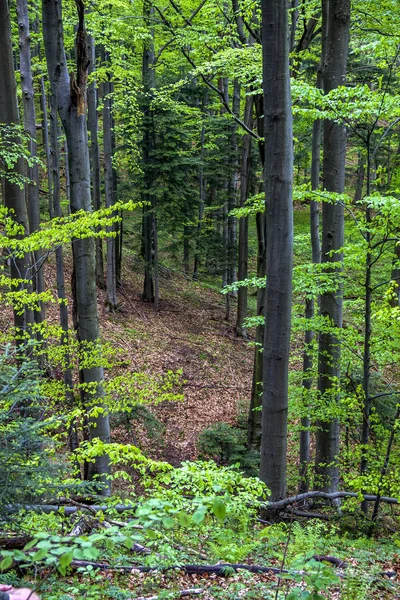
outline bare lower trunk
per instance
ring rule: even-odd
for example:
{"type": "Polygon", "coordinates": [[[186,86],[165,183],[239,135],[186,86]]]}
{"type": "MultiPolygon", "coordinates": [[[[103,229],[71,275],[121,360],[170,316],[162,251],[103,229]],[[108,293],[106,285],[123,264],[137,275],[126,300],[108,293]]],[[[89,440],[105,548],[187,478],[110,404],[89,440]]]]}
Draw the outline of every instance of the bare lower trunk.
{"type": "MultiPolygon", "coordinates": [[[[36,124],[33,83],[31,64],[31,52],[28,9],[27,0],[17,0],[17,6],[20,58],[20,72],[24,120],[24,127],[29,135],[29,154],[35,160],[37,156],[36,129],[36,124]]],[[[25,186],[25,190],[28,209],[29,227],[31,233],[39,230],[40,224],[39,179],[38,165],[35,161],[32,166],[28,166],[27,173],[29,181],[25,186]]],[[[39,249],[34,252],[32,257],[33,267],[32,281],[34,293],[40,293],[44,292],[43,261],[43,252],[39,249]]],[[[41,300],[38,304],[38,309],[34,311],[34,319],[37,324],[43,323],[44,317],[44,307],[41,300]]],[[[39,332],[38,340],[42,337],[39,332]]]]}
{"type": "MultiPolygon", "coordinates": [[[[248,422],[248,447],[259,451],[261,443],[262,403],[263,369],[263,350],[265,330],[265,323],[263,322],[257,326],[256,330],[252,384],[248,422]]],[[[267,246],[266,219],[265,213],[256,214],[257,238],[258,245],[257,258],[257,276],[263,279],[266,275],[267,246]]],[[[261,163],[265,166],[264,120],[263,98],[260,94],[254,97],[254,103],[256,115],[257,132],[262,140],[258,142],[258,146],[261,163]]],[[[257,316],[265,318],[265,310],[266,292],[265,288],[257,288],[257,316]]]]}
{"type": "Polygon", "coordinates": [[[200,239],[202,227],[203,216],[204,210],[205,192],[206,184],[205,186],[204,169],[203,161],[204,151],[205,127],[203,122],[201,133],[201,144],[200,159],[201,161],[199,175],[199,190],[198,213],[198,218],[196,235],[195,246],[194,264],[193,273],[193,279],[196,280],[198,279],[198,275],[200,259],[200,239]]]}
{"type": "MultiPolygon", "coordinates": [[[[100,164],[100,155],[98,139],[97,89],[96,82],[93,78],[88,87],[88,91],[87,95],[88,101],[88,129],[90,136],[90,159],[91,173],[92,195],[93,208],[97,211],[101,208],[101,187],[100,164]]],[[[101,289],[105,289],[104,273],[103,252],[102,242],[101,238],[96,238],[95,242],[96,248],[96,280],[97,286],[101,289]]],[[[88,50],[90,63],[89,66],[89,74],[95,73],[95,43],[92,35],[88,37],[88,50]]]]}
{"type": "MultiPolygon", "coordinates": [[[[151,90],[155,87],[154,52],[153,30],[151,30],[152,39],[144,44],[143,53],[142,69],[143,87],[143,139],[142,143],[143,171],[143,184],[142,199],[147,204],[143,207],[142,228],[142,240],[144,264],[144,282],[142,299],[148,302],[154,302],[154,285],[153,278],[154,268],[153,254],[154,238],[154,216],[155,200],[151,190],[153,183],[153,177],[151,171],[151,163],[154,159],[154,148],[155,142],[153,116],[153,112],[151,108],[151,90]]],[[[143,12],[149,22],[151,28],[152,22],[153,8],[148,0],[144,0],[143,8],[143,12]]]]}
{"type": "Polygon", "coordinates": [[[287,436],[288,382],[291,319],[293,232],[292,179],[293,169],[292,107],[290,89],[287,6],[279,0],[262,0],[262,34],[265,148],[266,152],[265,179],[267,226],[267,276],[263,362],[263,388],[262,433],[260,460],[260,479],[265,482],[270,491],[271,500],[282,499],[286,493],[286,458],[287,436]]]}
{"type": "MultiPolygon", "coordinates": [[[[63,40],[61,0],[43,0],[43,32],[49,76],[52,89],[68,143],[68,163],[70,178],[70,195],[71,214],[80,210],[91,212],[90,168],[86,120],[86,73],[88,62],[84,22],[84,6],[78,1],[79,23],[76,43],[77,53],[77,74],[68,74],[63,40]]],[[[82,353],[86,354],[99,346],[99,324],[97,306],[97,295],[95,265],[95,244],[93,238],[73,239],[73,270],[72,283],[74,324],[82,353]]],[[[102,405],[102,392],[103,370],[99,364],[90,368],[85,366],[80,368],[81,393],[83,405],[89,410],[94,406],[101,406],[100,415],[91,418],[89,423],[91,440],[98,438],[106,444],[110,441],[110,430],[107,410],[102,405]]],[[[106,495],[110,492],[108,476],[110,471],[108,456],[104,454],[90,464],[89,475],[92,480],[95,476],[102,485],[99,491],[106,495]]]]}
{"type": "MultiPolygon", "coordinates": [[[[263,364],[263,352],[265,324],[259,324],[256,329],[253,371],[252,386],[248,422],[248,447],[257,451],[260,451],[261,439],[262,417],[263,364]]],[[[266,275],[266,221],[265,214],[259,213],[256,216],[258,247],[257,264],[257,276],[263,279],[266,275]]],[[[265,317],[265,288],[257,288],[257,317],[265,317]]]]}
{"type": "MultiPolygon", "coordinates": [[[[236,217],[230,214],[235,207],[236,209],[238,184],[239,176],[237,127],[236,123],[232,123],[231,127],[230,144],[230,175],[228,185],[227,214],[226,230],[227,270],[227,285],[231,284],[235,282],[237,278],[236,267],[236,217]]],[[[235,78],[233,85],[232,110],[233,114],[239,116],[240,108],[240,85],[235,78]]],[[[230,310],[231,298],[236,295],[231,292],[226,295],[226,320],[230,320],[230,310]]]]}
{"type": "MultiPolygon", "coordinates": [[[[102,84],[103,88],[103,129],[104,163],[105,199],[107,208],[111,207],[115,204],[116,198],[116,175],[112,162],[114,147],[113,136],[112,97],[113,89],[113,85],[108,74],[108,80],[102,84]]],[[[117,240],[115,236],[107,237],[107,307],[113,313],[117,308],[117,294],[116,290],[117,286],[116,266],[117,260],[117,240]]],[[[117,229],[115,225],[111,225],[108,229],[109,233],[117,234],[117,229]]],[[[105,64],[109,59],[108,54],[104,53],[103,58],[105,64]]]]}
{"type": "MultiPolygon", "coordinates": [[[[350,0],[328,0],[328,21],[325,63],[323,76],[325,94],[345,82],[349,35],[350,13],[350,0]]],[[[339,480],[338,456],[339,452],[339,422],[337,418],[319,420],[316,438],[316,486],[323,491],[332,492],[338,490],[339,480]]],[[[346,133],[345,128],[336,122],[324,121],[324,146],[323,179],[324,188],[330,192],[342,193],[344,189],[345,173],[346,133]]],[[[318,371],[319,375],[318,388],[321,397],[329,407],[338,401],[338,386],[340,378],[340,343],[335,330],[320,333],[318,371]]],[[[344,216],[343,207],[340,202],[332,203],[325,202],[323,206],[322,229],[323,227],[321,261],[325,264],[327,272],[340,273],[342,264],[342,255],[340,250],[343,246],[344,236],[344,216]]],[[[339,330],[342,326],[342,285],[340,284],[335,292],[321,294],[320,314],[327,319],[332,327],[339,330]]]]}
{"type": "MultiPolygon", "coordinates": [[[[240,176],[240,207],[243,207],[248,197],[251,171],[251,136],[247,134],[243,136],[242,145],[240,176]]],[[[238,280],[242,281],[248,278],[248,217],[240,217],[239,225],[238,264],[238,280]]],[[[248,289],[246,285],[238,288],[238,297],[236,327],[236,334],[247,339],[247,334],[243,322],[247,315],[247,301],[248,289]]],[[[251,128],[253,120],[253,96],[246,96],[244,115],[244,121],[247,127],[251,128]]]]}
{"type": "MultiPolygon", "coordinates": [[[[10,126],[19,126],[19,120],[16,85],[12,49],[10,15],[7,0],[0,0],[0,82],[0,122],[10,126]]],[[[19,158],[12,167],[5,166],[5,174],[3,187],[4,195],[4,201],[6,208],[12,211],[12,217],[23,229],[25,235],[29,235],[29,225],[26,207],[24,190],[15,183],[15,178],[22,178],[25,173],[23,161],[19,158]]],[[[31,264],[29,254],[21,257],[11,256],[11,277],[16,280],[29,278],[31,264]]],[[[27,329],[27,311],[22,306],[22,310],[14,310],[14,323],[16,330],[17,345],[24,345],[24,333],[27,329]]],[[[15,289],[24,289],[26,283],[19,283],[15,285],[15,289]]],[[[21,141],[16,133],[13,142],[17,144],[21,141]]]]}
{"type": "MultiPolygon", "coordinates": [[[[65,367],[63,376],[65,389],[65,393],[66,407],[71,410],[74,408],[75,400],[74,401],[72,370],[70,366],[70,358],[68,349],[69,343],[69,329],[67,295],[66,297],[63,255],[63,249],[60,244],[56,249],[56,273],[57,295],[60,300],[59,309],[60,324],[62,331],[61,345],[64,347],[64,353],[65,367]]],[[[59,133],[57,110],[54,95],[51,99],[50,118],[50,128],[51,150],[50,177],[52,189],[51,197],[52,201],[51,216],[58,218],[63,216],[60,201],[60,151],[58,139],[59,133]]],[[[79,444],[78,434],[75,422],[71,422],[69,429],[69,446],[71,451],[76,450],[79,444]]]]}
{"type": "MultiPolygon", "coordinates": [[[[310,417],[304,416],[301,422],[302,428],[300,434],[300,478],[299,493],[304,493],[308,491],[309,483],[310,441],[310,417]]],[[[305,402],[307,405],[307,397],[312,387],[312,381],[311,372],[313,365],[312,349],[311,347],[314,337],[314,332],[308,327],[306,328],[304,341],[305,345],[303,356],[303,386],[305,402]]],[[[316,120],[313,125],[312,146],[311,183],[312,190],[319,189],[320,169],[321,131],[321,120],[316,120]]],[[[310,234],[312,254],[312,263],[320,263],[321,258],[321,254],[319,232],[319,203],[311,199],[310,204],[310,234]]],[[[305,315],[306,319],[311,320],[314,316],[314,299],[311,297],[307,297],[305,303],[305,315]]],[[[321,87],[321,77],[319,72],[317,80],[317,88],[321,87]]]]}

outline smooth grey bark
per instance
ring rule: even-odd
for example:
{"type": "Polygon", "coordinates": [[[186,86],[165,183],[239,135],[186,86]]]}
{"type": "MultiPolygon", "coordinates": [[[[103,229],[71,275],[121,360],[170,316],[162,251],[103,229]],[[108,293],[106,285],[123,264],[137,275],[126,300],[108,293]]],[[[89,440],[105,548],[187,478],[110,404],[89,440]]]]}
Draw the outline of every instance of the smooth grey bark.
{"type": "MultiPolygon", "coordinates": [[[[364,402],[362,432],[361,437],[362,450],[360,466],[360,470],[361,474],[365,474],[368,467],[368,461],[366,453],[366,449],[370,438],[370,418],[372,403],[370,391],[371,361],[371,340],[372,330],[371,326],[372,310],[372,275],[373,259],[371,249],[371,244],[372,238],[371,234],[372,210],[370,206],[367,206],[365,212],[365,222],[366,226],[364,235],[367,246],[365,266],[365,277],[364,281],[365,293],[364,320],[364,339],[363,362],[363,382],[364,402]]],[[[369,196],[371,192],[371,165],[370,134],[367,135],[367,172],[366,195],[369,196]]],[[[368,503],[364,500],[361,505],[362,510],[366,515],[368,512],[368,503]]]]}
{"type": "MultiPolygon", "coordinates": [[[[304,493],[308,491],[309,485],[310,441],[310,426],[311,424],[309,416],[303,416],[301,422],[302,428],[300,434],[300,446],[299,459],[300,467],[299,472],[300,476],[299,493],[304,493]]],[[[318,190],[320,181],[320,161],[321,139],[321,120],[316,120],[313,125],[312,140],[311,181],[311,186],[312,190],[318,190]]],[[[316,264],[321,262],[321,253],[319,231],[319,204],[314,200],[310,200],[310,235],[312,254],[312,262],[316,264]]],[[[309,327],[306,328],[304,342],[305,346],[303,354],[303,384],[304,393],[306,397],[311,389],[313,381],[310,375],[313,365],[313,361],[311,348],[314,338],[314,331],[309,327]]],[[[305,315],[306,319],[311,320],[314,316],[314,298],[310,297],[306,297],[305,306],[305,315]]],[[[317,78],[317,87],[321,87],[322,81],[320,69],[317,78]]]]}
{"type": "Polygon", "coordinates": [[[393,307],[400,306],[400,239],[395,243],[394,250],[394,265],[392,269],[391,279],[397,283],[395,290],[395,297],[392,299],[391,304],[393,307]]]}
{"type": "MultiPolygon", "coordinates": [[[[98,101],[98,95],[96,82],[93,78],[88,86],[87,92],[88,114],[88,129],[90,136],[90,159],[93,209],[97,211],[101,208],[101,182],[100,159],[100,152],[98,138],[98,115],[97,111],[98,101]]],[[[96,238],[95,242],[96,248],[96,280],[97,286],[101,289],[105,289],[104,271],[103,248],[101,238],[96,238]]],[[[95,42],[92,35],[88,35],[87,39],[88,41],[89,66],[88,71],[89,75],[94,73],[96,67],[95,42]]]]}
{"type": "MultiPolygon", "coordinates": [[[[65,391],[66,406],[72,409],[74,406],[73,383],[72,370],[70,366],[70,358],[68,349],[69,345],[69,326],[67,297],[65,287],[65,280],[63,254],[63,248],[60,244],[56,249],[55,253],[56,257],[56,277],[57,293],[58,297],[61,301],[59,305],[60,326],[62,330],[61,345],[64,349],[64,353],[65,367],[63,375],[65,391]]],[[[56,102],[53,93],[50,100],[50,162],[48,166],[50,174],[51,190],[51,207],[50,216],[58,218],[63,216],[60,201],[60,164],[59,131],[56,102]]],[[[71,451],[76,450],[79,444],[78,432],[75,423],[71,423],[69,430],[69,446],[71,451]]]]}
{"type": "Polygon", "coordinates": [[[365,175],[365,161],[361,151],[359,153],[358,160],[357,175],[356,188],[354,196],[354,204],[360,202],[363,196],[363,190],[365,175]]]}
{"type": "MultiPolygon", "coordinates": [[[[104,164],[105,202],[107,208],[111,208],[116,202],[116,175],[112,160],[115,147],[113,128],[112,102],[113,86],[109,74],[108,79],[102,84],[103,96],[103,130],[104,164]]],[[[117,228],[115,224],[109,227],[108,231],[116,235],[107,238],[107,283],[106,287],[107,291],[107,306],[110,312],[115,312],[118,306],[117,295],[117,277],[116,273],[117,261],[117,228]]],[[[109,62],[109,57],[107,53],[103,53],[103,59],[104,63],[109,62]]]]}
{"type": "MultiPolygon", "coordinates": [[[[251,169],[251,135],[245,134],[242,139],[241,163],[240,168],[240,189],[239,206],[243,208],[248,197],[249,192],[251,169]]],[[[238,281],[242,281],[248,278],[248,216],[243,216],[239,220],[238,259],[238,281]]],[[[238,288],[237,312],[236,325],[236,334],[241,337],[247,339],[247,333],[244,324],[244,320],[247,316],[247,305],[248,289],[246,285],[238,288]]],[[[244,115],[243,122],[251,129],[253,120],[253,97],[247,94],[245,102],[244,115]]]]}
{"type": "MultiPolygon", "coordinates": [[[[265,329],[265,323],[256,326],[252,384],[248,421],[248,448],[260,451],[261,441],[262,419],[262,401],[263,379],[263,352],[265,329]]],[[[258,243],[257,262],[257,277],[262,278],[266,277],[266,255],[267,251],[266,244],[266,216],[263,212],[256,215],[257,238],[258,243]]],[[[257,288],[257,317],[265,317],[265,303],[266,299],[265,288],[257,288]]]]}
{"type": "MultiPolygon", "coordinates": [[[[143,172],[144,170],[142,198],[146,205],[143,206],[142,221],[142,232],[144,267],[144,283],[142,299],[149,302],[155,302],[154,287],[154,262],[153,258],[154,244],[154,219],[155,201],[151,191],[153,184],[150,164],[153,159],[154,149],[155,144],[154,133],[153,112],[150,105],[150,99],[151,89],[155,88],[155,76],[154,63],[155,59],[153,38],[154,34],[152,33],[151,41],[144,41],[142,67],[143,93],[143,172]]],[[[143,9],[143,13],[151,26],[151,20],[154,10],[149,1],[144,0],[143,9]]]]}
{"type": "MultiPolygon", "coordinates": [[[[349,37],[350,15],[350,0],[324,0],[328,20],[326,46],[324,58],[323,78],[324,92],[327,93],[345,83],[349,37]]],[[[339,484],[339,470],[337,461],[339,450],[339,422],[337,418],[322,420],[317,423],[315,468],[316,474],[316,487],[326,492],[336,492],[339,484]]],[[[346,130],[341,124],[326,120],[324,126],[323,187],[329,192],[343,193],[345,177],[346,130]]],[[[327,272],[340,274],[342,262],[342,254],[339,250],[343,247],[344,235],[344,213],[342,204],[338,202],[333,203],[325,202],[322,209],[322,250],[321,261],[325,264],[327,272]]],[[[320,396],[328,405],[338,401],[338,384],[340,377],[340,342],[334,330],[321,333],[319,341],[318,389],[320,396]]],[[[320,312],[335,329],[342,328],[342,285],[340,284],[335,292],[321,294],[320,312]]]]}
{"type": "MultiPolygon", "coordinates": [[[[16,0],[19,38],[20,70],[23,110],[23,119],[24,127],[30,138],[28,143],[30,156],[35,160],[32,166],[27,165],[27,176],[29,180],[25,186],[25,190],[28,212],[30,233],[38,231],[40,227],[39,178],[38,164],[36,160],[37,156],[36,127],[33,81],[31,65],[31,51],[28,10],[27,0],[16,0]]],[[[43,261],[43,252],[39,249],[34,252],[32,257],[33,269],[32,277],[33,289],[38,294],[44,292],[43,261]]],[[[37,309],[33,314],[35,322],[40,325],[44,319],[44,304],[39,300],[37,309]]],[[[42,338],[39,332],[38,340],[42,338]]]]}
{"type": "MultiPolygon", "coordinates": [[[[204,211],[205,195],[206,183],[204,175],[204,152],[205,130],[204,119],[203,121],[200,142],[201,147],[200,152],[199,186],[198,215],[195,244],[193,276],[194,281],[198,279],[198,275],[200,259],[200,239],[202,228],[203,217],[204,211]]],[[[206,105],[206,99],[204,103],[206,105]]]]}
{"type": "Polygon", "coordinates": [[[42,115],[42,135],[44,151],[46,156],[47,175],[48,193],[48,208],[51,219],[53,215],[52,181],[51,152],[50,146],[49,127],[49,121],[47,103],[47,98],[44,79],[42,76],[40,82],[40,103],[42,115]]]}
{"type": "MultiPolygon", "coordinates": [[[[19,126],[19,118],[17,98],[17,89],[15,77],[11,33],[10,13],[7,0],[0,0],[0,114],[0,122],[6,125],[19,126]]],[[[3,183],[4,201],[6,207],[12,211],[14,220],[23,228],[24,236],[29,235],[29,223],[24,190],[11,179],[25,176],[24,161],[20,158],[10,169],[5,164],[5,175],[3,183]]],[[[11,256],[11,277],[17,279],[21,278],[25,279],[29,276],[31,264],[29,255],[27,254],[22,257],[11,256]]],[[[26,310],[18,311],[14,309],[14,322],[17,338],[17,345],[24,344],[24,339],[20,337],[27,329],[27,322],[28,316],[26,310]]],[[[17,144],[22,143],[16,131],[13,142],[17,144]]],[[[21,290],[27,287],[23,282],[15,286],[21,290]]]]}
{"type": "Polygon", "coordinates": [[[260,478],[269,488],[271,501],[277,501],[286,495],[287,413],[288,407],[288,379],[291,321],[293,244],[293,206],[292,199],[293,153],[292,114],[289,68],[288,25],[287,5],[279,0],[261,0],[262,18],[263,81],[264,103],[266,213],[267,217],[267,251],[265,325],[263,356],[263,385],[262,434],[260,458],[260,478]]]}
{"type": "MultiPolygon", "coordinates": [[[[263,350],[265,331],[265,322],[261,322],[256,328],[252,384],[248,420],[248,448],[260,451],[261,439],[262,401],[263,375],[263,350]]],[[[265,213],[257,213],[256,218],[257,240],[257,276],[263,279],[266,275],[267,240],[266,223],[266,217],[265,213]]],[[[264,169],[265,163],[264,118],[263,97],[260,95],[253,96],[256,116],[257,131],[260,138],[258,144],[258,148],[261,162],[264,169]]],[[[265,317],[266,288],[257,288],[257,317],[265,317]]]]}
{"type": "MultiPolygon", "coordinates": [[[[62,8],[60,0],[42,0],[43,34],[49,77],[53,94],[66,136],[68,147],[68,166],[70,178],[70,200],[71,214],[81,210],[91,212],[90,168],[86,116],[86,83],[88,60],[84,26],[84,5],[78,0],[77,4],[79,20],[76,42],[77,62],[77,73],[68,74],[64,45],[62,22],[62,8]]],[[[73,239],[73,272],[72,281],[74,326],[83,354],[100,343],[95,264],[95,244],[93,238],[73,239]]],[[[82,400],[84,406],[102,405],[102,395],[103,368],[99,365],[91,367],[80,367],[80,376],[82,400]]],[[[108,495],[110,491],[108,476],[110,471],[108,455],[104,454],[89,465],[88,476],[91,480],[96,476],[103,485],[98,491],[108,495]]],[[[89,426],[91,440],[97,438],[106,443],[110,442],[110,431],[108,415],[105,408],[97,417],[91,418],[89,426]]]]}
{"type": "Polygon", "coordinates": [[[295,48],[295,42],[297,25],[299,16],[299,12],[298,8],[299,4],[299,0],[291,0],[291,15],[290,38],[290,50],[289,48],[290,53],[294,52],[295,48]]]}
{"type": "MultiPolygon", "coordinates": [[[[224,204],[224,224],[225,270],[223,282],[224,285],[229,285],[235,282],[237,277],[236,270],[236,218],[229,213],[236,207],[238,184],[238,151],[237,124],[234,120],[230,125],[228,146],[229,150],[228,167],[229,176],[225,184],[227,192],[226,202],[224,204]]],[[[240,86],[236,78],[233,83],[232,104],[232,114],[239,116],[240,106],[240,86]]],[[[231,300],[234,294],[230,292],[226,294],[225,314],[225,318],[228,322],[230,319],[231,300]]],[[[227,102],[229,102],[228,83],[228,79],[223,79],[223,88],[227,102]]]]}

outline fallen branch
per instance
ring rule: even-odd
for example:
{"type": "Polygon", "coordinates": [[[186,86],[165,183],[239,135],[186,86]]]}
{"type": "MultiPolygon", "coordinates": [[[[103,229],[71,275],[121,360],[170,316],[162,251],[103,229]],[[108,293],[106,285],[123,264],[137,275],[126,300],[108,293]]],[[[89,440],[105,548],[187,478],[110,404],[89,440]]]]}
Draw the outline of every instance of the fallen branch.
{"type": "MultiPolygon", "coordinates": [[[[344,492],[346,491],[329,493],[320,491],[311,491],[281,500],[280,501],[263,503],[263,508],[270,510],[279,510],[287,507],[288,506],[307,499],[314,498],[319,498],[328,500],[332,500],[349,497],[356,498],[362,498],[367,501],[376,501],[378,497],[377,495],[364,494],[360,494],[352,492],[344,492]]],[[[398,504],[399,500],[397,498],[385,497],[383,496],[379,498],[380,502],[383,502],[391,504],[398,504]]]]}
{"type": "Polygon", "coordinates": [[[256,565],[225,563],[213,565],[179,565],[151,567],[139,565],[119,565],[113,566],[107,563],[86,561],[82,560],[73,560],[70,566],[75,569],[90,566],[102,570],[120,571],[133,573],[137,572],[148,573],[156,571],[164,572],[174,570],[182,571],[188,575],[214,574],[223,576],[230,575],[229,571],[245,570],[254,573],[271,573],[276,574],[289,572],[276,567],[265,567],[256,565]]]}
{"type": "MultiPolygon", "coordinates": [[[[204,589],[200,588],[191,588],[193,589],[181,590],[178,592],[174,592],[179,594],[180,597],[184,597],[192,595],[199,595],[203,593],[204,593],[204,589]]],[[[136,600],[158,600],[160,596],[153,596],[149,597],[140,597],[133,599],[136,600]]],[[[127,599],[130,600],[134,600],[132,599],[127,599]]]]}

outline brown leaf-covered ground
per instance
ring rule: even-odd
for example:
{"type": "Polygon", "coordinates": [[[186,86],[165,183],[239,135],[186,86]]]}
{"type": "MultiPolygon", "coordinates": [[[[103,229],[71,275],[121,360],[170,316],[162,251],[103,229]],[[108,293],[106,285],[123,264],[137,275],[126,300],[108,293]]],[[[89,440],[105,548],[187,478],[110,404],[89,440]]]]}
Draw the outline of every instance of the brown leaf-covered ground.
{"type": "Polygon", "coordinates": [[[201,430],[217,422],[234,423],[238,412],[238,407],[248,401],[250,396],[253,358],[254,349],[234,334],[234,309],[230,323],[224,320],[225,313],[224,296],[175,272],[170,278],[160,278],[160,297],[159,310],[155,311],[152,305],[141,300],[142,274],[131,272],[129,276],[125,273],[124,282],[119,294],[121,310],[113,314],[108,313],[104,301],[104,293],[99,293],[100,317],[102,334],[113,346],[121,348],[121,355],[128,358],[131,370],[155,373],[182,370],[184,400],[179,402],[164,402],[153,409],[155,414],[165,427],[164,444],[157,458],[164,458],[176,466],[180,461],[196,458],[196,441],[201,430]]]}

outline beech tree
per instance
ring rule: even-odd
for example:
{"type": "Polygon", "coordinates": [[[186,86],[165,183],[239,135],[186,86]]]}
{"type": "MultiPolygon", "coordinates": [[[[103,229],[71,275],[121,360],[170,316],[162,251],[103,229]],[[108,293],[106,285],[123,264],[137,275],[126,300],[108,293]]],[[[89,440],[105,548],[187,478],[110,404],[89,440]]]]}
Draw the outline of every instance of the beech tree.
{"type": "MultiPolygon", "coordinates": [[[[62,7],[60,0],[43,0],[43,33],[49,79],[68,144],[68,167],[70,178],[70,205],[72,213],[82,210],[89,212],[92,210],[90,181],[90,170],[86,115],[86,90],[87,70],[89,62],[84,25],[84,4],[78,0],[77,5],[79,21],[76,38],[77,72],[68,74],[63,35],[62,7]]],[[[103,369],[99,364],[90,365],[90,359],[85,354],[100,344],[98,315],[95,260],[96,256],[94,238],[73,239],[73,272],[72,279],[74,327],[81,347],[83,365],[80,369],[81,391],[83,403],[86,407],[100,405],[96,417],[90,417],[89,428],[91,439],[98,438],[106,443],[110,441],[109,415],[101,408],[103,369]]],[[[109,472],[108,458],[105,454],[89,465],[87,477],[100,476],[103,486],[100,490],[103,494],[109,492],[107,476],[109,472]]]]}
{"type": "MultiPolygon", "coordinates": [[[[21,145],[21,139],[19,133],[19,118],[16,83],[12,47],[10,13],[7,0],[1,0],[0,5],[0,89],[0,123],[9,128],[6,143],[6,153],[8,144],[13,145],[21,145]]],[[[11,211],[12,216],[17,224],[22,227],[23,235],[29,235],[29,224],[24,191],[24,182],[25,168],[23,158],[19,157],[5,164],[5,176],[3,182],[4,205],[11,211]]],[[[21,282],[16,285],[20,289],[24,289],[27,285],[25,281],[30,277],[31,260],[28,253],[23,256],[11,256],[11,278],[21,282]]],[[[32,319],[27,308],[20,310],[14,308],[14,322],[17,332],[17,337],[27,329],[28,321],[32,319]]],[[[9,150],[14,154],[12,146],[9,150]]]]}
{"type": "Polygon", "coordinates": [[[293,227],[293,213],[292,192],[293,158],[292,117],[289,71],[288,23],[287,5],[279,0],[262,0],[262,31],[265,151],[265,182],[267,229],[267,277],[265,319],[265,335],[263,351],[263,386],[262,431],[260,462],[260,477],[270,489],[272,501],[284,498],[286,491],[286,456],[287,434],[288,384],[291,314],[293,227]]]}
{"type": "MultiPolygon", "coordinates": [[[[334,292],[326,292],[321,295],[320,311],[331,327],[321,333],[319,339],[318,389],[322,400],[328,404],[337,401],[340,372],[340,342],[333,328],[340,329],[342,325],[342,283],[334,292]]],[[[345,80],[349,40],[350,20],[350,0],[324,0],[323,19],[327,19],[327,26],[323,26],[326,36],[326,50],[323,57],[323,87],[325,94],[344,84],[345,80]]],[[[319,421],[317,425],[316,442],[316,485],[325,491],[334,492],[339,488],[339,470],[337,461],[339,450],[339,422],[337,417],[326,421],[319,421]]],[[[324,123],[323,162],[323,187],[327,192],[343,193],[345,180],[346,133],[343,124],[326,119],[324,123]]],[[[322,216],[322,248],[321,261],[327,272],[336,273],[341,271],[342,251],[344,236],[344,209],[341,200],[324,202],[322,216]]]]}

